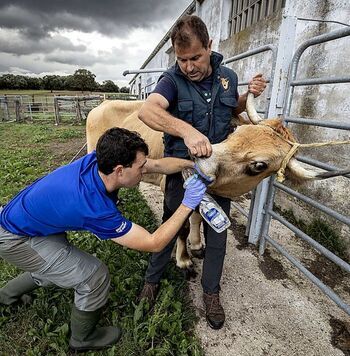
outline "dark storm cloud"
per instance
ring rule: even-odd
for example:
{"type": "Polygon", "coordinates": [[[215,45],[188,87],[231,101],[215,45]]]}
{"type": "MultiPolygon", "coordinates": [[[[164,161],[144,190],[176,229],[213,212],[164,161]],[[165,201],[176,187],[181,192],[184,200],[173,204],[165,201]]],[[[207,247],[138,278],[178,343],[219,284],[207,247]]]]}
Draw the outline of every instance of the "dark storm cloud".
{"type": "Polygon", "coordinates": [[[72,73],[76,68],[86,67],[94,72],[99,78],[98,80],[112,79],[127,83],[122,74],[125,69],[139,67],[152,50],[148,45],[138,38],[128,36],[132,31],[138,28],[146,30],[152,36],[156,36],[150,43],[156,43],[155,39],[161,38],[180,14],[193,1],[187,0],[109,0],[102,1],[90,0],[11,0],[0,0],[0,73],[30,73],[34,74],[49,73],[72,73]],[[97,32],[112,39],[109,44],[105,38],[105,51],[96,52],[93,41],[100,36],[83,35],[80,39],[76,32],[71,38],[68,32],[72,30],[88,33],[97,32]]]}
{"type": "Polygon", "coordinates": [[[36,38],[45,37],[49,31],[54,31],[60,29],[68,29],[79,30],[85,32],[97,31],[105,35],[121,35],[127,31],[138,27],[147,28],[164,23],[174,16],[174,11],[177,13],[179,8],[184,8],[192,1],[188,0],[167,1],[161,0],[108,0],[102,1],[88,0],[54,1],[16,0],[14,1],[0,1],[0,26],[4,28],[17,29],[21,31],[29,38],[36,38]]]}
{"type": "Polygon", "coordinates": [[[127,59],[123,59],[126,51],[114,48],[111,52],[99,52],[97,56],[89,54],[90,55],[83,55],[77,52],[62,52],[49,54],[44,56],[45,61],[50,62],[54,62],[63,64],[76,65],[80,67],[91,66],[98,63],[104,64],[113,63],[114,60],[115,62],[115,58],[118,58],[118,64],[122,65],[127,63],[127,59]]]}
{"type": "Polygon", "coordinates": [[[12,33],[10,42],[9,39],[9,34],[0,32],[0,46],[1,52],[5,53],[9,53],[19,55],[23,55],[35,53],[50,53],[58,49],[62,51],[84,52],[86,50],[86,46],[82,45],[73,45],[71,41],[65,37],[57,34],[54,36],[49,36],[35,40],[29,39],[24,36],[20,34],[14,34],[12,33]]]}

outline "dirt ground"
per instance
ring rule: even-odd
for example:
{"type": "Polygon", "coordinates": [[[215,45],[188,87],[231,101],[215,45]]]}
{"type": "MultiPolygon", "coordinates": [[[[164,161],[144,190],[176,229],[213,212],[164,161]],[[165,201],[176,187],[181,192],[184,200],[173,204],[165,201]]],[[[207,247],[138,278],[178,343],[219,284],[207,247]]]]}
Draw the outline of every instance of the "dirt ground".
{"type": "MultiPolygon", "coordinates": [[[[263,257],[260,257],[256,247],[247,243],[247,239],[244,237],[246,218],[232,206],[231,213],[232,225],[229,229],[227,251],[221,285],[221,300],[226,312],[226,324],[221,330],[215,331],[207,326],[202,300],[202,292],[200,282],[202,260],[194,259],[195,269],[198,273],[194,279],[189,281],[190,290],[199,320],[196,327],[196,333],[200,339],[206,355],[224,356],[228,355],[247,356],[293,356],[297,355],[318,356],[335,356],[350,355],[350,317],[343,311],[272,247],[268,247],[263,257]]],[[[287,229],[273,220],[269,235],[285,247],[291,254],[299,259],[304,265],[337,293],[346,303],[350,305],[350,278],[336,266],[319,255],[287,229]]],[[[140,188],[159,220],[162,212],[162,194],[159,188],[142,182],[140,188]]],[[[245,200],[246,210],[249,202],[245,200]]]]}

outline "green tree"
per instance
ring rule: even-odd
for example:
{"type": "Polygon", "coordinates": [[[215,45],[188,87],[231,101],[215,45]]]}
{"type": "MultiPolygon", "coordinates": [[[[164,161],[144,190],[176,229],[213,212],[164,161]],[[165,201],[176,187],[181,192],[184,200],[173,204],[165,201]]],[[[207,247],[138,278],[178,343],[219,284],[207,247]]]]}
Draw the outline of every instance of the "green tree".
{"type": "Polygon", "coordinates": [[[73,79],[74,85],[77,90],[81,90],[83,92],[87,90],[93,91],[96,87],[96,83],[95,78],[97,76],[88,70],[84,69],[77,69],[73,75],[73,79]]]}
{"type": "Polygon", "coordinates": [[[16,76],[12,74],[5,74],[0,77],[0,89],[14,89],[15,87],[16,80],[16,76]]]}
{"type": "Polygon", "coordinates": [[[52,90],[62,90],[63,88],[63,84],[62,77],[58,75],[47,75],[43,77],[42,81],[44,89],[49,90],[52,92],[54,91],[52,90]]]}
{"type": "Polygon", "coordinates": [[[119,87],[111,80],[104,80],[101,86],[102,91],[107,92],[119,92],[119,87]]]}
{"type": "Polygon", "coordinates": [[[130,88],[125,86],[121,88],[120,87],[120,92],[123,93],[129,93],[130,92],[130,88]]]}
{"type": "Polygon", "coordinates": [[[42,88],[43,86],[42,82],[42,78],[32,77],[27,77],[27,85],[28,89],[34,89],[38,90],[42,88]]]}

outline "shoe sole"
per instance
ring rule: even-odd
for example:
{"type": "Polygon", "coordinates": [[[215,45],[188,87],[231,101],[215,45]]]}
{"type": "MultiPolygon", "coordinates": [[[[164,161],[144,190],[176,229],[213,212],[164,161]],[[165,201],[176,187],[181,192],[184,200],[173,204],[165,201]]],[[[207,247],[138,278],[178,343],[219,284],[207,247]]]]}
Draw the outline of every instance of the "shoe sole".
{"type": "Polygon", "coordinates": [[[210,327],[215,330],[219,330],[220,329],[224,326],[224,321],[221,325],[217,326],[211,323],[209,319],[206,317],[207,322],[210,327]]]}

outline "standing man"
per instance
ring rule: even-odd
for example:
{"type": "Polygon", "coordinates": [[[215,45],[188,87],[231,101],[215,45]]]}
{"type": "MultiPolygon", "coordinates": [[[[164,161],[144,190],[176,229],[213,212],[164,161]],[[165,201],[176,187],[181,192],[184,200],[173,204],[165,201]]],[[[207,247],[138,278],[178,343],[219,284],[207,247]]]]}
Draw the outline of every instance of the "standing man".
{"type": "MultiPolygon", "coordinates": [[[[171,68],[163,73],[153,93],[149,96],[139,112],[139,118],[146,124],[156,130],[164,132],[165,156],[185,158],[189,158],[189,151],[193,156],[202,157],[209,157],[212,152],[211,144],[219,143],[226,139],[230,132],[230,122],[233,115],[241,113],[245,109],[247,94],[239,95],[237,89],[238,82],[236,73],[230,69],[221,65],[223,59],[222,55],[211,50],[212,43],[205,24],[199,17],[193,15],[181,18],[175,25],[170,35],[176,58],[176,64],[171,68]]],[[[206,245],[202,276],[203,298],[206,311],[206,318],[209,326],[215,329],[219,329],[223,326],[225,319],[225,314],[219,298],[220,282],[226,249],[226,242],[227,232],[217,233],[204,223],[204,233],[206,245]]],[[[160,252],[152,254],[145,277],[145,284],[139,298],[146,298],[150,304],[154,303],[158,291],[160,278],[170,258],[176,238],[160,252]]],[[[181,202],[183,191],[183,182],[181,174],[175,173],[166,177],[163,221],[166,221],[177,208],[181,202]]],[[[261,94],[266,86],[266,82],[260,73],[249,82],[248,91],[257,96],[261,94]]],[[[229,217],[230,200],[219,196],[213,196],[229,217]]]]}
{"type": "Polygon", "coordinates": [[[137,250],[155,252],[161,251],[173,238],[184,222],[200,202],[206,189],[205,185],[199,180],[191,181],[186,189],[182,202],[172,216],[152,234],[122,216],[117,206],[119,188],[136,186],[140,181],[143,174],[152,173],[171,174],[193,166],[193,162],[171,157],[155,160],[147,159],[148,148],[145,142],[137,133],[119,128],[112,128],[100,137],[95,151],[70,164],[62,167],[38,180],[15,196],[4,208],[0,207],[0,257],[26,272],[8,282],[0,291],[0,303],[10,305],[18,301],[28,301],[29,297],[25,294],[41,286],[56,285],[60,287],[75,290],[74,304],[72,308],[70,347],[77,351],[103,348],[114,344],[120,339],[121,331],[118,327],[96,327],[103,307],[107,301],[110,279],[107,267],[100,260],[69,243],[66,237],[66,231],[88,230],[103,240],[109,239],[121,245],[137,250]]]}

